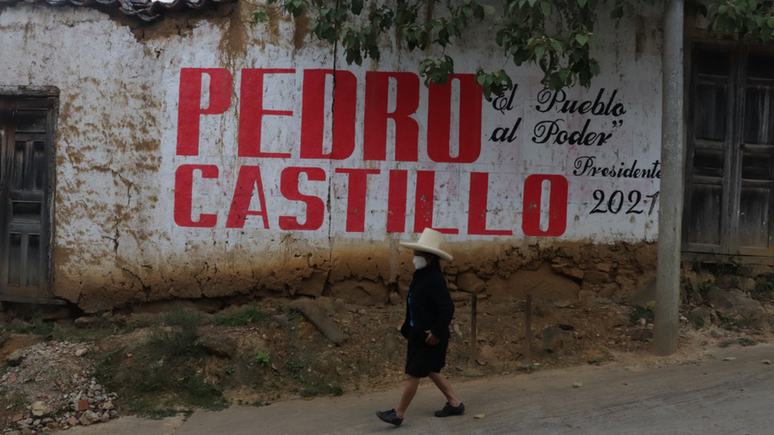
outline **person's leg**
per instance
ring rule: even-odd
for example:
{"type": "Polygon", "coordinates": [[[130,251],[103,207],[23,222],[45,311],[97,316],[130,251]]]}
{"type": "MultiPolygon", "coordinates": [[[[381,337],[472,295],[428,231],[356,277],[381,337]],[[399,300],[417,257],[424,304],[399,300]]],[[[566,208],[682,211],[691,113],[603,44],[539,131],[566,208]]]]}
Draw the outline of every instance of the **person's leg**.
{"type": "Polygon", "coordinates": [[[431,372],[428,376],[435,384],[444,395],[450,405],[455,407],[459,405],[460,401],[455,394],[450,383],[447,378],[439,373],[431,372]]]}
{"type": "Polygon", "coordinates": [[[406,374],[406,382],[402,396],[400,402],[398,406],[395,410],[398,417],[403,418],[404,414],[414,397],[418,388],[420,378],[416,377],[406,374]]]}

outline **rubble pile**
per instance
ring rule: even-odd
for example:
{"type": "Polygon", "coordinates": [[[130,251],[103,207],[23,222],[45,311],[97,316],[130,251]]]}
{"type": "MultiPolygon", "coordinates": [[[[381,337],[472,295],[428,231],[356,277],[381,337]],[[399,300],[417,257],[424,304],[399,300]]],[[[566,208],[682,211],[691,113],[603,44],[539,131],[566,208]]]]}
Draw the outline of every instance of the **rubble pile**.
{"type": "Polygon", "coordinates": [[[93,372],[93,364],[86,356],[90,351],[89,345],[83,343],[46,341],[14,352],[5,358],[7,368],[0,378],[0,391],[5,397],[3,415],[7,415],[0,422],[0,433],[7,434],[17,433],[21,435],[45,433],[66,429],[78,425],[89,425],[119,417],[114,405],[118,397],[115,393],[108,392],[89,375],[93,372]]]}

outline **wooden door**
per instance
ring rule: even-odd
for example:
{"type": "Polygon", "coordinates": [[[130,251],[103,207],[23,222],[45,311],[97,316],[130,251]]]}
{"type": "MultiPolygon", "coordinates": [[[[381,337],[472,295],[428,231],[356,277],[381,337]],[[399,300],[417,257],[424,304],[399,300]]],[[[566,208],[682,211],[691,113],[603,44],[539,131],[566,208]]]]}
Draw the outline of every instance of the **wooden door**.
{"type": "Polygon", "coordinates": [[[738,45],[694,46],[692,50],[692,66],[684,215],[683,222],[683,251],[727,255],[774,256],[772,216],[774,209],[774,54],[756,51],[738,45]]]}
{"type": "Polygon", "coordinates": [[[50,242],[51,228],[50,209],[52,189],[51,160],[53,136],[53,102],[49,99],[0,98],[0,300],[24,302],[49,299],[51,295],[50,286],[50,242]]]}

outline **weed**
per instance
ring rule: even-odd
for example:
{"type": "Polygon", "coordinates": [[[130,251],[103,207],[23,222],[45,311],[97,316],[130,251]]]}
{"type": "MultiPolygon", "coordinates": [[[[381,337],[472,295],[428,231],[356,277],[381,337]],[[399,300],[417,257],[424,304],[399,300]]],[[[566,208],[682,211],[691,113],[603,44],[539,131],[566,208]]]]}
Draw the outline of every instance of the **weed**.
{"type": "Polygon", "coordinates": [[[270,358],[269,354],[261,351],[256,356],[254,360],[257,363],[265,367],[269,367],[270,365],[270,358]]]}
{"type": "Polygon", "coordinates": [[[705,296],[709,289],[714,285],[712,281],[707,281],[697,284],[697,289],[702,296],[705,296]]]}
{"type": "Polygon", "coordinates": [[[729,258],[728,262],[720,261],[715,264],[715,273],[718,275],[738,275],[741,269],[742,265],[740,260],[738,256],[732,254],[729,258]]]}
{"type": "Polygon", "coordinates": [[[645,318],[648,323],[652,323],[654,319],[654,313],[652,310],[640,307],[641,306],[635,306],[633,311],[630,316],[630,320],[632,324],[637,324],[641,318],[645,318]]]}
{"type": "Polygon", "coordinates": [[[262,310],[258,310],[257,304],[253,303],[245,307],[239,312],[231,316],[220,314],[216,316],[216,322],[218,325],[229,326],[245,326],[266,320],[268,316],[267,312],[262,310]]]}
{"type": "Polygon", "coordinates": [[[339,385],[325,384],[317,380],[310,388],[306,388],[301,391],[301,395],[305,397],[312,397],[324,395],[335,396],[339,396],[343,395],[343,388],[339,385]]]}
{"type": "Polygon", "coordinates": [[[285,366],[291,373],[296,374],[302,370],[304,366],[304,365],[300,363],[296,363],[289,360],[286,360],[284,364],[285,366]]]}
{"type": "Polygon", "coordinates": [[[725,342],[721,342],[718,346],[722,348],[726,348],[730,346],[730,345],[734,343],[733,341],[723,341],[725,342]]]}
{"type": "Polygon", "coordinates": [[[226,399],[221,399],[221,400],[214,402],[210,404],[204,408],[206,411],[211,411],[215,412],[220,411],[227,409],[230,405],[226,399]]]}
{"type": "Polygon", "coordinates": [[[197,344],[199,317],[198,313],[182,311],[179,307],[165,315],[164,321],[167,327],[156,325],[152,331],[147,343],[131,349],[120,348],[108,353],[95,367],[94,376],[109,389],[116,391],[123,397],[129,397],[128,404],[134,411],[142,413],[160,412],[160,400],[174,398],[186,405],[198,407],[208,406],[221,398],[221,392],[205,381],[198,367],[204,355],[203,349],[197,344]]]}
{"type": "Polygon", "coordinates": [[[16,393],[16,394],[11,395],[6,399],[6,403],[8,403],[11,408],[15,408],[24,406],[26,403],[25,397],[20,394],[16,393]]]}
{"type": "Polygon", "coordinates": [[[180,413],[184,413],[188,414],[191,412],[187,410],[183,411],[179,411],[172,409],[165,409],[153,409],[141,414],[143,417],[154,420],[161,420],[169,417],[173,417],[180,413]]]}
{"type": "Polygon", "coordinates": [[[754,340],[748,338],[744,338],[744,337],[738,339],[739,344],[744,347],[749,346],[753,346],[757,345],[757,342],[754,340]]]}
{"type": "Polygon", "coordinates": [[[230,366],[229,366],[225,368],[225,372],[227,375],[231,375],[235,372],[235,368],[230,366]]]}
{"type": "Polygon", "coordinates": [[[705,325],[705,319],[700,317],[697,317],[693,319],[693,323],[695,327],[695,328],[700,329],[704,327],[705,325]]]}

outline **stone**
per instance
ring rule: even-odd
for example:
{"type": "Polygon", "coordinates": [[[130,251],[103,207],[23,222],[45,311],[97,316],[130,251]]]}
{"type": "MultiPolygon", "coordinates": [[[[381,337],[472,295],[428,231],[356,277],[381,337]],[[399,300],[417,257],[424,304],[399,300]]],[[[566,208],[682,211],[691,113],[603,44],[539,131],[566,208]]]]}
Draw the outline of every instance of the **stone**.
{"type": "Polygon", "coordinates": [[[110,410],[109,413],[110,418],[113,419],[118,418],[118,414],[117,411],[113,410],[110,410]]]}
{"type": "Polygon", "coordinates": [[[8,356],[6,358],[6,364],[10,367],[15,367],[20,365],[22,361],[25,357],[24,353],[22,349],[17,349],[8,356]]]}
{"type": "Polygon", "coordinates": [[[76,319],[75,318],[74,324],[77,328],[82,329],[86,329],[91,327],[95,325],[98,321],[99,320],[95,317],[80,317],[76,319]]]}
{"type": "Polygon", "coordinates": [[[472,296],[468,293],[462,291],[458,291],[456,292],[451,292],[450,295],[452,299],[453,302],[463,302],[470,301],[472,296]]]}
{"type": "Polygon", "coordinates": [[[611,268],[612,270],[612,265],[608,263],[601,263],[596,265],[597,270],[604,272],[610,272],[611,268]]]}
{"type": "Polygon", "coordinates": [[[743,276],[754,278],[759,276],[768,274],[772,272],[772,268],[770,266],[756,265],[744,265],[740,267],[739,273],[743,276]]]}
{"type": "Polygon", "coordinates": [[[589,270],[584,274],[583,281],[585,283],[595,283],[597,284],[606,283],[610,281],[609,273],[599,270],[589,270]]]}
{"type": "Polygon", "coordinates": [[[199,338],[198,343],[208,354],[229,359],[233,358],[237,350],[237,344],[235,340],[226,336],[220,335],[206,335],[199,338]]]}
{"type": "Polygon", "coordinates": [[[89,401],[86,399],[81,399],[76,403],[76,407],[77,407],[76,411],[81,411],[88,410],[89,408],[89,401]]]}
{"type": "Polygon", "coordinates": [[[640,291],[624,300],[627,303],[638,306],[642,308],[646,308],[650,307],[655,300],[656,296],[656,279],[651,279],[645,283],[643,287],[640,291]]]}
{"type": "Polygon", "coordinates": [[[311,274],[311,276],[302,280],[300,285],[296,290],[296,294],[309,296],[317,298],[321,296],[322,294],[329,275],[329,271],[321,271],[317,270],[311,274]]]}
{"type": "Polygon", "coordinates": [[[711,335],[716,338],[721,338],[725,336],[725,331],[724,331],[721,329],[714,329],[711,331],[711,335]]]}
{"type": "Polygon", "coordinates": [[[631,332],[631,339],[634,341],[648,341],[653,339],[653,330],[645,328],[643,329],[638,329],[631,332]]]}
{"type": "Polygon", "coordinates": [[[92,410],[86,410],[78,421],[81,425],[87,426],[95,423],[100,421],[100,416],[92,410]]]}
{"type": "Polygon", "coordinates": [[[81,357],[87,354],[88,353],[88,349],[86,348],[79,348],[81,349],[77,349],[74,354],[75,354],[76,357],[81,357]]]}
{"type": "Polygon", "coordinates": [[[708,291],[706,296],[707,300],[715,309],[719,315],[734,318],[738,316],[745,319],[758,320],[762,318],[764,310],[760,303],[748,297],[744,292],[737,290],[722,290],[716,287],[712,287],[708,291]]]}
{"type": "Polygon", "coordinates": [[[403,312],[394,311],[390,313],[389,318],[389,322],[394,324],[395,323],[402,322],[403,318],[403,312]]]}
{"type": "Polygon", "coordinates": [[[568,273],[569,276],[577,279],[581,280],[585,277],[585,272],[579,268],[571,268],[568,273]]]}
{"type": "Polygon", "coordinates": [[[327,316],[323,310],[316,305],[314,301],[307,299],[299,299],[289,303],[289,308],[298,311],[306,318],[328,339],[335,344],[341,344],[344,340],[344,335],[340,328],[327,316]]]}
{"type": "Polygon", "coordinates": [[[41,401],[35,401],[31,406],[31,412],[32,416],[37,417],[44,417],[52,414],[52,412],[45,402],[41,401]]]}
{"type": "Polygon", "coordinates": [[[389,302],[389,289],[381,283],[372,281],[365,279],[360,281],[351,279],[335,283],[331,285],[331,290],[334,296],[341,299],[347,303],[370,306],[372,305],[385,304],[389,302]]]}
{"type": "Polygon", "coordinates": [[[741,280],[741,290],[745,291],[746,292],[752,292],[756,290],[757,284],[755,280],[751,278],[745,278],[741,280]]]}
{"type": "Polygon", "coordinates": [[[580,307],[593,307],[596,302],[596,292],[589,290],[581,290],[578,295],[579,303],[580,307]]]}
{"type": "Polygon", "coordinates": [[[194,305],[197,310],[209,314],[215,314],[223,308],[224,303],[222,300],[210,298],[202,298],[194,301],[194,305]]]}
{"type": "Polygon", "coordinates": [[[390,303],[394,305],[398,305],[402,303],[402,299],[400,295],[396,292],[391,292],[389,295],[389,299],[390,303]]]}
{"type": "Polygon", "coordinates": [[[520,270],[512,274],[507,278],[503,278],[497,275],[486,281],[486,293],[492,298],[492,302],[526,300],[526,293],[531,293],[533,300],[558,301],[577,301],[580,286],[573,280],[558,274],[552,270],[551,264],[546,262],[541,265],[537,270],[520,270]]]}
{"type": "Polygon", "coordinates": [[[100,422],[105,423],[109,421],[110,419],[109,413],[108,412],[104,412],[100,417],[100,422]]]}
{"type": "Polygon", "coordinates": [[[39,315],[42,320],[52,320],[65,319],[70,318],[71,314],[70,308],[63,306],[47,306],[41,311],[39,315]]]}
{"type": "Polygon", "coordinates": [[[542,336],[542,350],[548,353],[560,354],[567,350],[571,350],[574,343],[574,339],[571,332],[563,330],[555,326],[550,326],[543,329],[542,336]]]}
{"type": "Polygon", "coordinates": [[[486,283],[481,279],[474,273],[470,272],[466,272],[461,274],[457,275],[456,285],[458,289],[470,293],[480,293],[486,289],[486,283]]]}
{"type": "Polygon", "coordinates": [[[611,299],[620,289],[619,285],[616,283],[608,283],[603,285],[602,289],[597,293],[599,298],[611,299]]]}
{"type": "Polygon", "coordinates": [[[698,328],[702,328],[711,324],[712,308],[704,306],[701,306],[694,309],[688,313],[687,318],[692,324],[698,328]]]}

